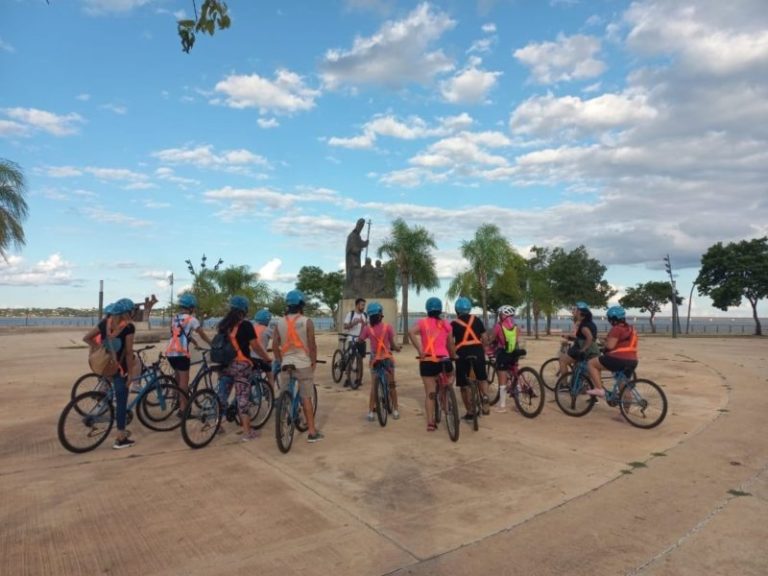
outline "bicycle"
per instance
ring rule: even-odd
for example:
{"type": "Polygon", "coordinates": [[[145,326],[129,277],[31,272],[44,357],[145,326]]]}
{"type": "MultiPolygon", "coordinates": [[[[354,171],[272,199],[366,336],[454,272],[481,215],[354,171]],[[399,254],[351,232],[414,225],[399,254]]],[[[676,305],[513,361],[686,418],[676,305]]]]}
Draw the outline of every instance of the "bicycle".
{"type": "MultiPolygon", "coordinates": [[[[296,367],[292,364],[281,366],[281,372],[288,372],[289,378],[287,385],[280,394],[277,401],[276,426],[275,431],[278,448],[283,454],[291,450],[295,428],[304,433],[308,428],[303,412],[302,399],[298,392],[297,379],[295,375],[296,367]]],[[[313,383],[311,401],[314,415],[317,409],[317,388],[313,383]]]]}
{"type": "MultiPolygon", "coordinates": [[[[57,427],[58,438],[64,448],[75,453],[83,453],[95,449],[106,439],[114,424],[115,418],[115,392],[110,380],[108,387],[104,391],[92,390],[81,393],[69,401],[61,413],[57,427]]],[[[181,398],[186,396],[173,379],[160,373],[159,360],[140,376],[141,388],[127,407],[126,425],[131,424],[134,408],[139,421],[148,429],[156,431],[170,431],[181,425],[181,419],[174,417],[179,409],[181,398]]]]}
{"type": "MultiPolygon", "coordinates": [[[[612,407],[619,406],[622,416],[633,426],[645,429],[655,428],[665,419],[668,408],[666,396],[661,387],[651,380],[632,377],[633,371],[626,370],[612,373],[613,384],[610,389],[601,383],[606,403],[612,407]]],[[[590,412],[597,402],[597,397],[586,392],[595,388],[588,376],[586,360],[581,360],[576,365],[572,373],[563,375],[559,378],[555,391],[555,399],[561,410],[569,416],[580,417],[590,412]]]]}
{"type": "Polygon", "coordinates": [[[491,352],[486,355],[486,370],[488,377],[488,396],[490,405],[495,405],[498,401],[500,397],[500,390],[496,376],[495,357],[491,352]]]}
{"type": "Polygon", "coordinates": [[[530,367],[519,367],[518,359],[526,356],[526,350],[520,349],[517,357],[506,370],[508,375],[506,393],[512,397],[519,412],[525,417],[534,418],[540,414],[543,409],[545,401],[545,388],[538,372],[530,367]]]}
{"type": "MultiPolygon", "coordinates": [[[[469,403],[471,408],[472,424],[474,432],[479,430],[479,420],[481,413],[485,413],[483,407],[484,402],[491,404],[487,396],[484,401],[483,396],[480,390],[480,383],[477,379],[474,369],[474,362],[478,358],[475,356],[466,356],[465,359],[468,362],[469,370],[467,377],[470,398],[469,403]]],[[[496,386],[496,392],[498,395],[498,386],[496,386]]]]}
{"type": "Polygon", "coordinates": [[[459,409],[455,393],[449,373],[445,370],[450,361],[449,359],[441,358],[442,369],[436,378],[437,382],[437,389],[434,398],[434,405],[435,425],[439,424],[441,419],[441,409],[445,416],[446,426],[450,439],[454,442],[458,441],[460,433],[460,428],[459,409]]]}
{"type": "Polygon", "coordinates": [[[356,336],[344,333],[338,333],[340,347],[333,353],[331,369],[332,371],[332,377],[335,383],[340,382],[345,373],[352,389],[356,389],[361,385],[363,374],[363,360],[359,353],[356,340],[356,336]]]}
{"type": "MultiPolygon", "coordinates": [[[[559,357],[553,357],[545,361],[540,368],[539,373],[546,388],[555,393],[555,386],[561,375],[560,370],[560,364],[559,357]]],[[[560,348],[560,353],[567,354],[570,347],[569,342],[564,342],[560,348]]],[[[612,377],[611,375],[604,375],[601,373],[601,380],[609,381],[612,377]]],[[[633,370],[631,378],[636,379],[637,377],[636,371],[633,370]]],[[[567,374],[571,373],[570,368],[567,374]]]]}
{"type": "Polygon", "coordinates": [[[376,400],[376,411],[378,420],[382,428],[386,426],[389,414],[393,414],[392,401],[390,394],[389,377],[389,371],[387,370],[386,363],[382,360],[376,360],[372,365],[374,383],[377,387],[376,400]]]}

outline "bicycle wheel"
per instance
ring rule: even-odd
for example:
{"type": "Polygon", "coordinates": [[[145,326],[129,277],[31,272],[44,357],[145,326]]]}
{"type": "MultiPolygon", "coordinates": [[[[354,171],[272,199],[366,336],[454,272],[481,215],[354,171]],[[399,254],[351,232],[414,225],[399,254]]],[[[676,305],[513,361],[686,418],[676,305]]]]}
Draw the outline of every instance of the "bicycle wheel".
{"type": "Polygon", "coordinates": [[[629,382],[624,388],[619,404],[621,413],[628,422],[634,426],[645,429],[650,429],[660,424],[665,418],[668,407],[666,396],[660,386],[652,381],[645,379],[637,379],[629,382]]]}
{"type": "Polygon", "coordinates": [[[494,363],[489,360],[486,367],[487,371],[489,385],[488,386],[488,397],[490,405],[494,405],[500,400],[500,390],[498,382],[498,378],[496,378],[496,371],[494,363]]]}
{"type": "Polygon", "coordinates": [[[387,404],[388,388],[385,375],[378,375],[376,380],[377,392],[375,397],[376,411],[379,423],[382,427],[386,426],[388,417],[387,404]]]}
{"type": "MultiPolygon", "coordinates": [[[[495,381],[496,373],[495,364],[493,360],[489,358],[486,361],[486,368],[488,380],[489,384],[491,384],[495,381]]],[[[499,386],[496,386],[497,391],[499,386]]]]}
{"type": "Polygon", "coordinates": [[[258,393],[260,397],[259,402],[259,409],[255,415],[251,419],[251,428],[255,429],[259,429],[265,425],[271,415],[274,405],[274,394],[270,385],[264,378],[258,378],[258,393]]]}
{"type": "Polygon", "coordinates": [[[452,386],[448,386],[445,391],[445,407],[446,425],[450,439],[454,442],[458,441],[460,432],[460,425],[459,409],[454,389],[452,386]]]}
{"type": "Polygon", "coordinates": [[[332,378],[335,383],[339,383],[343,376],[344,371],[343,358],[343,354],[342,350],[338,349],[334,353],[332,359],[331,370],[332,378]]]}
{"type": "Polygon", "coordinates": [[[545,397],[545,389],[540,376],[533,368],[528,367],[524,367],[519,370],[516,384],[513,395],[514,401],[516,406],[522,415],[528,418],[533,418],[539,415],[544,407],[545,397]]]}
{"type": "Polygon", "coordinates": [[[190,397],[196,392],[201,389],[209,389],[215,392],[218,390],[218,382],[221,371],[219,368],[214,368],[208,367],[196,375],[189,385],[189,392],[190,397]]]}
{"type": "MultiPolygon", "coordinates": [[[[302,433],[307,431],[308,425],[304,416],[303,411],[303,405],[300,401],[299,408],[299,415],[295,423],[295,427],[302,433]]],[[[312,392],[310,398],[312,405],[313,411],[313,415],[316,414],[318,401],[317,396],[317,387],[313,384],[312,388],[312,392]]]]}
{"type": "Polygon", "coordinates": [[[360,387],[362,383],[363,372],[364,368],[362,358],[356,353],[352,353],[350,360],[350,364],[349,371],[352,389],[356,389],[360,387]]]}
{"type": "Polygon", "coordinates": [[[555,387],[560,375],[560,367],[559,358],[555,357],[547,360],[542,364],[539,373],[544,386],[551,391],[555,391],[555,387]]]}
{"type": "Polygon", "coordinates": [[[441,395],[439,382],[436,388],[434,399],[434,413],[435,425],[439,424],[441,420],[441,408],[440,397],[441,395]]]}
{"type": "Polygon", "coordinates": [[[558,405],[564,413],[571,416],[578,417],[585,415],[593,408],[596,401],[595,398],[587,394],[587,390],[594,388],[591,382],[585,375],[580,375],[579,382],[572,386],[572,374],[564,374],[559,378],[555,388],[555,398],[558,405]]]}
{"type": "Polygon", "coordinates": [[[136,411],[139,419],[144,426],[155,431],[169,431],[178,428],[182,422],[183,414],[179,413],[182,396],[188,396],[174,382],[174,380],[165,376],[159,376],[155,382],[150,384],[150,389],[144,392],[136,411]]]}
{"type": "MultiPolygon", "coordinates": [[[[147,387],[146,392],[150,392],[155,383],[165,383],[170,384],[178,388],[177,382],[174,377],[165,375],[156,367],[150,367],[143,372],[140,381],[142,387],[147,387]]],[[[147,403],[152,410],[160,410],[158,403],[160,399],[157,394],[151,395],[146,393],[142,401],[147,403]]]]}
{"type": "Polygon", "coordinates": [[[114,408],[108,395],[90,390],[79,395],[68,403],[62,412],[59,419],[57,429],[59,440],[63,447],[73,453],[83,453],[95,449],[107,438],[113,426],[115,417],[114,408]]]}
{"type": "Polygon", "coordinates": [[[85,392],[92,391],[106,394],[110,386],[110,382],[108,378],[99,375],[95,373],[87,373],[78,378],[73,385],[71,391],[71,399],[72,399],[85,392]]]}
{"type": "Polygon", "coordinates": [[[216,435],[221,425],[222,411],[217,395],[212,389],[200,388],[190,398],[181,421],[181,434],[184,441],[190,448],[197,449],[207,446],[216,435]]]}
{"type": "Polygon", "coordinates": [[[294,432],[294,420],[292,416],[292,397],[289,390],[284,390],[280,395],[277,402],[277,408],[275,426],[277,444],[279,449],[283,453],[287,453],[290,449],[292,444],[294,432]]]}
{"type": "Polygon", "coordinates": [[[481,409],[481,400],[478,385],[476,381],[471,381],[469,386],[470,396],[470,402],[473,412],[472,426],[474,431],[479,431],[479,417],[481,409]]]}

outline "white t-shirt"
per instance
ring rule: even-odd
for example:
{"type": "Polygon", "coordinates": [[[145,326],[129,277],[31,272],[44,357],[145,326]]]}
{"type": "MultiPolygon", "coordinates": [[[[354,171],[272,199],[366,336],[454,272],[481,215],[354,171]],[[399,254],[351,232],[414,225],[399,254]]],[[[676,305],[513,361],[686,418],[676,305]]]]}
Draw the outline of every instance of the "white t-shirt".
{"type": "Polygon", "coordinates": [[[358,323],[348,329],[346,329],[346,333],[351,335],[355,337],[359,336],[361,332],[363,327],[367,324],[367,315],[363,312],[357,312],[356,310],[352,310],[346,314],[345,319],[345,325],[349,325],[354,321],[360,319],[364,322],[358,323]]]}

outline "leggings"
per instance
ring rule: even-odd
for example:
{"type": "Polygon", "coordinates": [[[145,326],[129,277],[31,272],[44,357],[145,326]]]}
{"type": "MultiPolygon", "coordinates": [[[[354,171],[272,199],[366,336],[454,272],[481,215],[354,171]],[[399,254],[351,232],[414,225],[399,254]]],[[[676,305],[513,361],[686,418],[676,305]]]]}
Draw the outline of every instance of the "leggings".
{"type": "Polygon", "coordinates": [[[113,386],[116,403],[116,416],[117,430],[121,431],[125,430],[127,417],[128,387],[127,386],[125,376],[118,374],[113,377],[113,386]]]}

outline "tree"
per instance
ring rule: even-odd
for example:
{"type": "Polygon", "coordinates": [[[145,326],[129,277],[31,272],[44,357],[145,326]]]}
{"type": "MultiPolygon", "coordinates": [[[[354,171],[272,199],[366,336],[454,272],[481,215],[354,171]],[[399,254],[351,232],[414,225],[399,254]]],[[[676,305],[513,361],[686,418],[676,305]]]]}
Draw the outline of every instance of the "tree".
{"type": "Polygon", "coordinates": [[[189,53],[195,43],[196,37],[196,33],[203,33],[213,36],[217,28],[221,30],[229,28],[231,22],[228,12],[227,4],[223,1],[219,0],[205,0],[202,2],[200,12],[198,13],[195,0],[192,1],[195,16],[194,20],[190,19],[180,20],[177,23],[177,29],[182,45],[182,49],[185,53],[189,53]]]}
{"type": "Polygon", "coordinates": [[[7,250],[11,247],[21,248],[25,243],[25,237],[22,222],[28,214],[28,208],[24,197],[26,190],[26,182],[21,168],[15,163],[4,159],[0,159],[0,256],[7,261],[7,250]]]}
{"type": "Polygon", "coordinates": [[[228,308],[228,299],[238,294],[246,297],[254,308],[268,307],[273,299],[273,295],[267,284],[259,279],[258,274],[250,272],[248,266],[231,266],[221,270],[223,260],[219,259],[212,269],[207,266],[207,256],[203,254],[200,265],[197,270],[189,259],[185,261],[193,278],[193,284],[191,290],[198,300],[198,308],[202,318],[221,316],[225,314],[228,308]]]}
{"type": "Polygon", "coordinates": [[[338,308],[342,298],[345,275],[340,271],[326,273],[320,268],[316,266],[304,266],[299,270],[296,287],[304,293],[309,298],[314,298],[329,308],[334,322],[338,312],[338,308]]]}
{"type": "Polygon", "coordinates": [[[733,306],[740,306],[743,297],[750,303],[755,323],[755,335],[763,335],[757,311],[758,300],[768,297],[768,236],[758,239],[746,240],[724,246],[720,243],[711,246],[703,256],[701,262],[702,266],[695,282],[698,288],[698,294],[711,296],[714,306],[724,311],[733,306]]]}
{"type": "Polygon", "coordinates": [[[391,259],[397,272],[397,283],[402,289],[402,312],[403,344],[408,343],[408,293],[410,288],[414,288],[418,295],[422,289],[433,289],[439,286],[434,259],[429,249],[436,248],[434,238],[425,228],[418,226],[410,229],[403,219],[399,218],[393,221],[391,234],[378,249],[379,257],[386,255],[391,259]]]}
{"type": "MultiPolygon", "coordinates": [[[[672,302],[673,287],[670,282],[651,281],[646,283],[641,283],[633,287],[628,288],[625,296],[619,299],[619,304],[626,308],[635,308],[639,309],[641,313],[650,312],[650,318],[649,320],[652,333],[656,333],[655,316],[661,309],[663,305],[672,302]]],[[[677,295],[677,304],[682,303],[682,299],[677,295]]]]}

